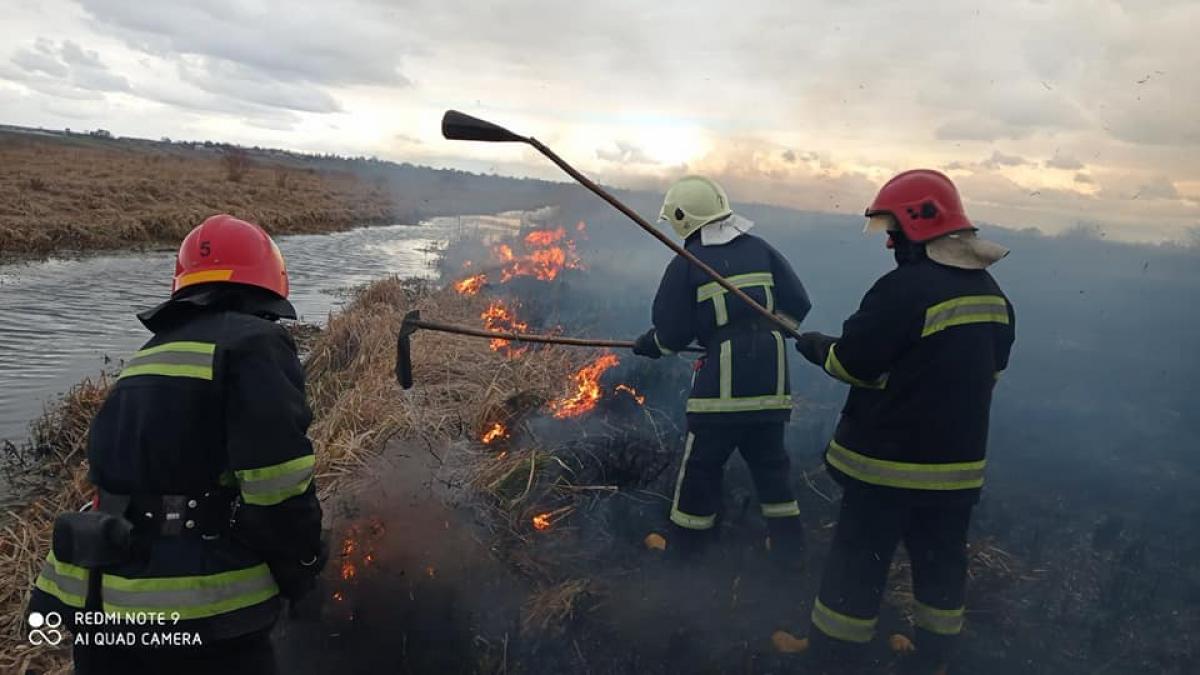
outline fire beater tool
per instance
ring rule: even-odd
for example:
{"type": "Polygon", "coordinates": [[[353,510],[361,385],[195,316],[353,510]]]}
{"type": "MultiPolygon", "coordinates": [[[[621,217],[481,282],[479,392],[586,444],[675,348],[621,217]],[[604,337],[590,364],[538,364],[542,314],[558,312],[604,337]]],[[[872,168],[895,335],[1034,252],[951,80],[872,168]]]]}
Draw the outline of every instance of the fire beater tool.
{"type": "MultiPolygon", "coordinates": [[[[395,374],[402,388],[409,389],[413,386],[413,379],[410,338],[416,331],[421,329],[489,339],[500,339],[521,343],[555,344],[582,347],[633,348],[635,342],[620,340],[577,338],[548,335],[526,334],[484,330],[465,326],[429,321],[421,319],[419,310],[412,310],[405,315],[398,335],[395,374]]],[[[701,347],[688,347],[682,351],[702,353],[706,351],[701,347]]]]}
{"type": "Polygon", "coordinates": [[[788,335],[799,338],[800,334],[796,326],[768,310],[720,275],[717,271],[696,257],[644,219],[613,195],[577,170],[534,137],[521,136],[493,123],[453,110],[444,112],[442,123],[442,133],[446,139],[491,142],[521,142],[532,146],[577,181],[632,220],[641,228],[701,270],[724,289],[744,302],[759,314],[777,326],[788,335]]]}

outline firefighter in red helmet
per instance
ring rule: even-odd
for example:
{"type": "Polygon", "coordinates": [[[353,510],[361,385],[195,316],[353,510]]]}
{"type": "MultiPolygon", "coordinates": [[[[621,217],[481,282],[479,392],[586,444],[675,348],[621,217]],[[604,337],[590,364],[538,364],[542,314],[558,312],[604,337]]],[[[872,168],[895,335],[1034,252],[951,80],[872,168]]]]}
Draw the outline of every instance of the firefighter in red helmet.
{"type": "MultiPolygon", "coordinates": [[[[1008,364],[1015,323],[1013,307],[986,268],[1009,252],[1004,247],[978,238],[950,178],[929,169],[903,172],[885,184],[866,213],[869,229],[886,231],[898,266],[875,283],[837,337],[806,332],[796,345],[805,358],[851,388],[825,459],[827,468],[844,489],[836,531],[811,617],[810,649],[821,660],[852,663],[863,656],[862,644],[872,641],[888,569],[897,545],[903,541],[913,564],[915,639],[897,638],[899,644],[916,645],[904,664],[913,673],[946,673],[951,650],[964,621],[968,526],[983,483],[992,388],[1008,364]]],[[[807,645],[785,640],[783,645],[799,652],[807,645]]]]}
{"type": "Polygon", "coordinates": [[[286,599],[296,600],[312,588],[326,557],[320,535],[322,514],[313,483],[314,453],[306,432],[312,416],[305,400],[304,376],[294,343],[277,319],[294,317],[284,259],[268,234],[256,225],[225,215],[210,217],[186,236],[178,253],[170,300],[138,316],[154,336],[129,358],[91,426],[88,442],[89,478],[97,493],[91,509],[56,519],[52,548],[35,583],[30,612],[59,614],[76,633],[74,652],[76,673],[276,673],[269,633],[286,599]],[[104,621],[86,620],[103,612],[104,621]]]}

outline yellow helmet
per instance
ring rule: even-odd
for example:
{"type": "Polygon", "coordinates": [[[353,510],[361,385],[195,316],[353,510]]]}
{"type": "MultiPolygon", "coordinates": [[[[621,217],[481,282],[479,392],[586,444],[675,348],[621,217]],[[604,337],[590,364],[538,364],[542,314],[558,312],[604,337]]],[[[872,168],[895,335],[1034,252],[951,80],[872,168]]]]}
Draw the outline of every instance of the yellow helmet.
{"type": "Polygon", "coordinates": [[[669,222],[680,237],[686,238],[705,225],[725,218],[733,214],[728,198],[723,188],[717,183],[709,178],[697,175],[689,175],[678,180],[667,191],[660,214],[660,220],[669,222]]]}

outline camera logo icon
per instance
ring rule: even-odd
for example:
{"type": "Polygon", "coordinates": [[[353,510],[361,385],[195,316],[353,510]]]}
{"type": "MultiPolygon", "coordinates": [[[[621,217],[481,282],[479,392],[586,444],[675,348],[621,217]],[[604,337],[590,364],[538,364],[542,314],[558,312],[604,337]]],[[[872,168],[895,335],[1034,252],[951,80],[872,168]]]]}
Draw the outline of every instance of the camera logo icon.
{"type": "Polygon", "coordinates": [[[63,640],[63,633],[60,629],[63,623],[61,615],[57,612],[49,612],[45,614],[38,612],[31,612],[27,620],[30,628],[28,639],[30,644],[36,646],[57,646],[63,640]]]}

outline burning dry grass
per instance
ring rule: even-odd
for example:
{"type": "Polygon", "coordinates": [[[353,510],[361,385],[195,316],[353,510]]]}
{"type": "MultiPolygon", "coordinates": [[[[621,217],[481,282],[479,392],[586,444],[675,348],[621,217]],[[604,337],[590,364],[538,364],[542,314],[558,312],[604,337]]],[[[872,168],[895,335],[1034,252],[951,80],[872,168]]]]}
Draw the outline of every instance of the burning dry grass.
{"type": "MultiPolygon", "coordinates": [[[[432,448],[455,442],[462,450],[454,465],[467,489],[484,500],[493,532],[521,569],[547,587],[528,603],[527,629],[545,629],[572,617],[591,582],[568,579],[528,545],[536,535],[554,538],[568,531],[567,521],[594,496],[617,491],[603,472],[566,449],[540,451],[535,437],[520,448],[511,442],[515,435],[529,436],[524,420],[553,401],[573,401],[569,389],[583,366],[604,357],[593,352],[548,346],[530,350],[492,350],[487,341],[441,333],[420,332],[412,338],[413,371],[418,386],[402,394],[394,378],[396,336],[405,313],[413,308],[446,322],[477,326],[493,301],[482,294],[469,295],[390,277],[360,289],[350,305],[318,332],[302,330],[306,349],[306,379],[315,421],[309,431],[318,457],[318,478],[322,499],[336,492],[396,436],[422,440],[432,448]]],[[[3,522],[4,540],[0,547],[0,610],[5,618],[0,639],[0,671],[9,672],[31,666],[50,672],[65,669],[65,653],[36,652],[22,640],[23,606],[47,548],[51,523],[57,514],[77,507],[87,496],[85,453],[87,426],[109,389],[109,377],[81,383],[34,425],[32,445],[9,450],[18,483],[34,496],[24,507],[7,512],[3,522]]],[[[613,442],[617,462],[624,451],[638,454],[638,461],[662,457],[666,448],[649,448],[622,440],[613,442]]],[[[620,393],[630,406],[635,397],[620,393]]]]}
{"type": "Polygon", "coordinates": [[[213,213],[228,212],[259,223],[274,233],[308,233],[332,231],[369,223],[391,222],[394,208],[387,191],[347,173],[314,170],[298,165],[248,163],[239,181],[230,180],[228,169],[215,149],[136,145],[80,138],[60,139],[0,134],[0,258],[45,255],[57,252],[122,248],[147,245],[176,245],[191,228],[213,213]]]}
{"type": "Polygon", "coordinates": [[[562,349],[540,348],[536,358],[509,358],[490,349],[486,341],[441,333],[417,333],[412,340],[413,371],[417,386],[402,396],[393,374],[397,334],[404,314],[412,308],[451,324],[477,325],[490,302],[484,297],[463,295],[393,278],[377,282],[364,289],[346,311],[332,319],[313,349],[307,367],[310,400],[317,420],[310,431],[318,450],[318,469],[326,492],[397,435],[419,438],[436,447],[456,438],[479,438],[514,414],[513,402],[518,399],[535,406],[555,395],[579,356],[562,349]]]}

